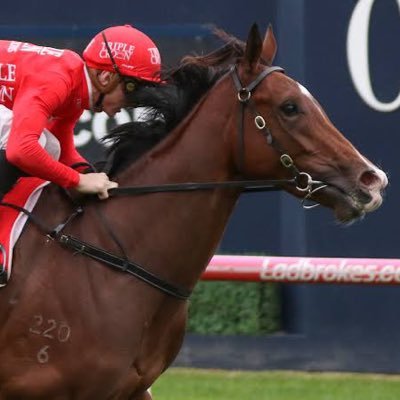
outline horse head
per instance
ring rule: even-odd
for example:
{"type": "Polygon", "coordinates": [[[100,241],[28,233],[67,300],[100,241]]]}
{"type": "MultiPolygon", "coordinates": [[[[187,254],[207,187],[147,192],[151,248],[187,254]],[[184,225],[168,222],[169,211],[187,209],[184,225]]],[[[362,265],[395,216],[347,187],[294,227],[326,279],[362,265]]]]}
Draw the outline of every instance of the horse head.
{"type": "Polygon", "coordinates": [[[233,72],[234,81],[238,95],[238,103],[242,109],[243,117],[242,127],[233,130],[243,145],[235,145],[236,161],[242,175],[256,179],[293,177],[307,181],[296,185],[285,185],[285,189],[296,196],[302,197],[306,196],[316,202],[333,209],[336,217],[341,222],[348,223],[378,208],[382,202],[382,192],[388,182],[385,173],[360,154],[354,147],[331,122],[321,106],[304,86],[284,74],[282,69],[271,68],[278,45],[270,26],[263,41],[255,24],[250,31],[245,47],[244,54],[233,72]],[[319,184],[313,187],[310,183],[318,180],[319,184]]]}

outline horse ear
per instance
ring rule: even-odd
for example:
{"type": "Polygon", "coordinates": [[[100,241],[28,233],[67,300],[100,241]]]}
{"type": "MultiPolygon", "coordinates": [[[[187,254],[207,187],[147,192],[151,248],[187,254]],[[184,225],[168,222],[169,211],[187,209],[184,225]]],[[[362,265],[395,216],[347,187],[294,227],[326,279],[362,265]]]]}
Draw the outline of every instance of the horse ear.
{"type": "Polygon", "coordinates": [[[262,46],[262,41],[258,26],[255,22],[251,27],[246,44],[245,55],[244,54],[245,63],[246,61],[251,69],[259,60],[261,54],[262,46]]]}
{"type": "Polygon", "coordinates": [[[265,62],[269,65],[272,65],[274,59],[276,54],[277,48],[277,43],[275,37],[271,24],[268,27],[263,43],[261,56],[265,62]]]}

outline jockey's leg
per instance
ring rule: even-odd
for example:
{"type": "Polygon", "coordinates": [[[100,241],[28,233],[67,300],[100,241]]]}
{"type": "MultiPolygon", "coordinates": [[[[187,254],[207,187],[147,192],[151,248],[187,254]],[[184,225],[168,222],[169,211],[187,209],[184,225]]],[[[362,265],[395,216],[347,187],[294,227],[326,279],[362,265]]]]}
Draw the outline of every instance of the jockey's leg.
{"type": "Polygon", "coordinates": [[[5,150],[0,150],[0,199],[8,192],[20,177],[25,176],[24,172],[8,162],[5,154],[5,150]]]}
{"type": "Polygon", "coordinates": [[[5,151],[8,140],[9,135],[11,128],[13,116],[12,110],[9,109],[2,105],[0,105],[0,199],[8,192],[18,179],[21,176],[23,176],[23,172],[16,167],[9,163],[6,158],[5,151]]]}
{"type": "MultiPolygon", "coordinates": [[[[29,175],[27,175],[19,169],[8,162],[5,155],[5,149],[6,149],[11,129],[13,117],[13,111],[2,105],[0,105],[0,200],[12,187],[20,177],[29,175]]],[[[40,136],[38,141],[39,145],[45,149],[55,160],[59,160],[61,152],[60,144],[57,138],[50,132],[46,129],[44,129],[40,136]]]]}
{"type": "MultiPolygon", "coordinates": [[[[11,164],[7,161],[5,149],[0,149],[0,200],[9,191],[19,178],[28,175],[15,166],[11,164]]],[[[52,133],[45,129],[41,135],[38,142],[54,159],[58,160],[60,156],[61,151],[59,142],[52,133]]]]}

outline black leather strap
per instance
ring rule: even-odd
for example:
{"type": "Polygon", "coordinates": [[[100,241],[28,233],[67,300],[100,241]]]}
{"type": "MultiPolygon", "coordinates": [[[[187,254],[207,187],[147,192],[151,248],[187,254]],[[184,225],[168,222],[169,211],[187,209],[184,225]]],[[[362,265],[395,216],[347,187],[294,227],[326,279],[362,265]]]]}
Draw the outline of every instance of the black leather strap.
{"type": "Polygon", "coordinates": [[[191,191],[202,190],[209,190],[221,188],[239,188],[246,192],[263,191],[273,191],[282,190],[284,185],[291,185],[295,184],[295,179],[283,179],[281,180],[258,180],[254,181],[244,180],[233,181],[211,182],[192,182],[156,185],[142,186],[127,186],[110,189],[108,192],[113,197],[118,196],[148,194],[152,193],[171,192],[191,191]]]}
{"type": "Polygon", "coordinates": [[[190,296],[191,292],[184,288],[177,287],[169,283],[164,281],[151,273],[145,270],[141,265],[115,255],[68,235],[60,233],[68,223],[77,216],[82,214],[83,209],[79,206],[68,218],[53,229],[51,229],[47,226],[35,215],[24,208],[18,206],[10,203],[0,202],[0,206],[12,208],[26,214],[32,223],[39,228],[42,233],[46,235],[49,239],[56,241],[65,247],[76,252],[92,258],[120,271],[130,273],[139,279],[169,295],[177,298],[181,300],[187,300],[190,296]]]}
{"type": "Polygon", "coordinates": [[[35,215],[26,209],[17,205],[10,203],[0,201],[0,207],[6,207],[11,208],[20,212],[22,212],[27,215],[30,221],[34,223],[36,227],[38,227],[40,231],[46,235],[48,235],[52,233],[52,229],[49,228],[49,227],[42,223],[42,221],[35,215]]]}
{"type": "Polygon", "coordinates": [[[104,263],[118,270],[129,273],[141,280],[169,295],[177,298],[181,300],[187,300],[191,293],[188,289],[175,286],[159,278],[146,270],[140,265],[117,256],[103,250],[99,248],[68,235],[62,234],[55,238],[60,244],[67,248],[96,260],[104,263]]]}

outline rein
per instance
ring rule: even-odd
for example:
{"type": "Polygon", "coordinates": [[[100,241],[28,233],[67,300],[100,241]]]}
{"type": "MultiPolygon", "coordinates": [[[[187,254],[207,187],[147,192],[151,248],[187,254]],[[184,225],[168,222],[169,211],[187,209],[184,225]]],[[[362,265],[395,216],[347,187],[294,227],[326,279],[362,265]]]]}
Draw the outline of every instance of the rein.
{"type": "Polygon", "coordinates": [[[278,185],[289,184],[296,184],[295,179],[289,179],[287,180],[262,180],[248,181],[242,180],[215,182],[189,182],[173,184],[154,185],[142,186],[135,186],[119,187],[111,189],[107,192],[113,197],[118,196],[146,194],[168,192],[193,191],[202,190],[209,190],[221,188],[238,188],[243,189],[244,192],[267,191],[275,191],[283,189],[278,185]]]}

